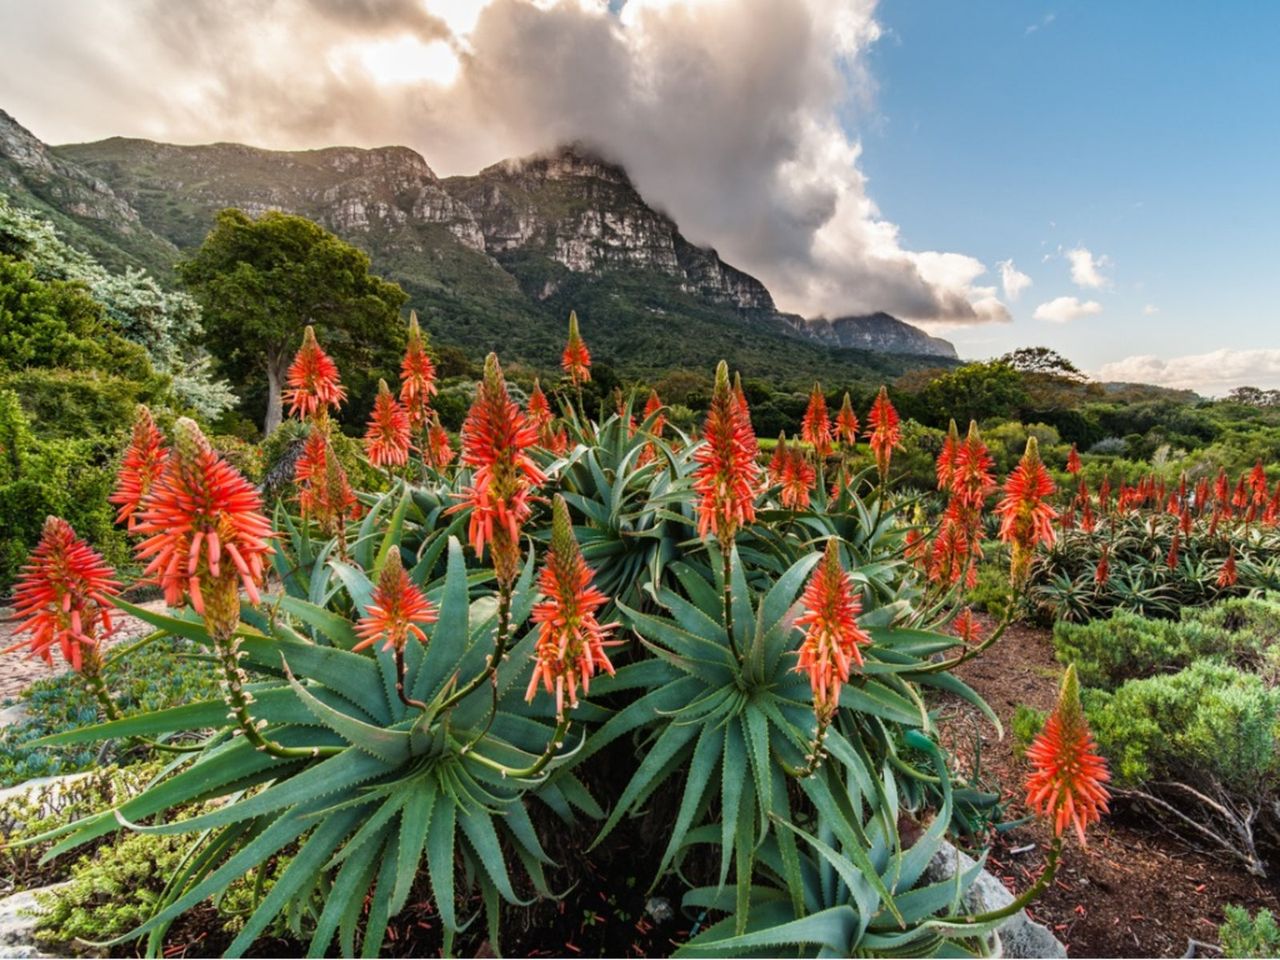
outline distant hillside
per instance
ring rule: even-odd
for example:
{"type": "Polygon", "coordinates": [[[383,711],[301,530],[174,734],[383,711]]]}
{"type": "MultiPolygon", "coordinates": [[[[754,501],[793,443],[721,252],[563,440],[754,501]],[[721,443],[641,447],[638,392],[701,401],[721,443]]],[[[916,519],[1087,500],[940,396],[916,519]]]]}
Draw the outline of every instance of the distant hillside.
{"type": "Polygon", "coordinates": [[[166,277],[177,257],[199,245],[218,210],[232,205],[253,213],[275,208],[308,216],[368,252],[376,270],[402,284],[436,341],[548,367],[556,363],[569,309],[576,309],[596,357],[630,373],[643,374],[679,367],[708,368],[722,356],[748,375],[795,382],[819,376],[833,382],[874,382],[956,355],[949,345],[887,315],[812,322],[779,311],[761,281],[723,262],[715,251],[689,243],[672,220],[645,203],[623,170],[578,145],[545,155],[505,161],[467,177],[438,178],[420,154],[403,147],[270,151],[230,143],[182,146],[122,138],[49,148],[0,113],[0,189],[52,216],[63,231],[111,264],[139,263],[166,277]]]}

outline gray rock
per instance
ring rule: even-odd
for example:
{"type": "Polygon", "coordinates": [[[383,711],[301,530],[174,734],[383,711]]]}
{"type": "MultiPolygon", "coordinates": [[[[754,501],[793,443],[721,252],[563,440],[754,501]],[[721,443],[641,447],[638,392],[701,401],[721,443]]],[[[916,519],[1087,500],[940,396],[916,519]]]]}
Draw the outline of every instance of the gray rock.
{"type": "Polygon", "coordinates": [[[0,709],[0,727],[15,726],[20,724],[29,718],[30,714],[24,703],[16,703],[11,706],[0,709]]]}
{"type": "Polygon", "coordinates": [[[24,891],[0,900],[0,956],[8,958],[41,958],[57,956],[43,951],[36,943],[35,933],[38,917],[37,894],[50,892],[63,885],[57,884],[48,887],[24,891]]]}
{"type": "MultiPolygon", "coordinates": [[[[1067,958],[1067,950],[1048,928],[1031,920],[1023,910],[1003,922],[996,932],[1000,940],[1000,952],[1003,956],[1015,958],[1067,958]]],[[[1000,909],[1013,902],[1014,898],[997,877],[983,869],[965,896],[964,907],[974,914],[1000,909]]],[[[925,874],[929,882],[941,882],[953,878],[958,867],[962,872],[972,867],[976,862],[947,842],[930,863],[925,874]]]]}

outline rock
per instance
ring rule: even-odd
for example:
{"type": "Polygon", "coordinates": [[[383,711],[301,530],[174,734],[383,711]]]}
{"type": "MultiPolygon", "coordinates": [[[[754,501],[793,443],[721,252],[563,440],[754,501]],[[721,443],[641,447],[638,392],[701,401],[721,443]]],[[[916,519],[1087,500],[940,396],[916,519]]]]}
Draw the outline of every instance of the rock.
{"type": "MultiPolygon", "coordinates": [[[[996,932],[1000,939],[1000,953],[1007,957],[1018,958],[1067,958],[1066,948],[1047,927],[1031,920],[1023,910],[1003,922],[996,932]]],[[[965,896],[964,907],[974,914],[1000,909],[1013,902],[1014,897],[990,871],[982,870],[965,896]]],[[[963,872],[975,864],[974,860],[948,843],[944,844],[926,869],[925,877],[929,883],[941,882],[953,878],[958,867],[963,872]]]]}
{"type": "Polygon", "coordinates": [[[40,958],[58,956],[44,951],[37,945],[35,934],[38,906],[36,898],[38,894],[52,892],[64,884],[50,886],[21,892],[0,900],[0,955],[9,958],[40,958]]]}
{"type": "Polygon", "coordinates": [[[0,709],[0,727],[16,726],[22,723],[29,718],[30,714],[25,705],[19,702],[7,707],[0,709]]]}

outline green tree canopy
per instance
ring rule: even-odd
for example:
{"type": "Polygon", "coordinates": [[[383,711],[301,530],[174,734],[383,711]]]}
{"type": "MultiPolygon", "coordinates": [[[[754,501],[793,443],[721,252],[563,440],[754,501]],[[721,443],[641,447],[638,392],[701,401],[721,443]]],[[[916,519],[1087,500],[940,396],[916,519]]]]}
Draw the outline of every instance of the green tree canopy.
{"type": "Polygon", "coordinates": [[[267,391],[264,430],[268,434],[281,422],[281,397],[288,366],[308,324],[313,325],[322,344],[338,363],[354,394],[363,393],[369,377],[375,378],[388,350],[397,352],[406,335],[398,314],[407,297],[401,287],[369,273],[369,256],[306,218],[270,211],[255,219],[239,209],[226,209],[218,214],[215,225],[195,255],[179,264],[179,273],[203,307],[207,345],[229,376],[248,386],[258,385],[265,373],[267,391]]]}
{"type": "Polygon", "coordinates": [[[924,409],[928,410],[935,425],[945,425],[951,418],[960,423],[994,417],[1013,417],[1028,397],[1021,373],[1003,361],[983,363],[971,363],[933,379],[921,392],[920,396],[924,409]]]}

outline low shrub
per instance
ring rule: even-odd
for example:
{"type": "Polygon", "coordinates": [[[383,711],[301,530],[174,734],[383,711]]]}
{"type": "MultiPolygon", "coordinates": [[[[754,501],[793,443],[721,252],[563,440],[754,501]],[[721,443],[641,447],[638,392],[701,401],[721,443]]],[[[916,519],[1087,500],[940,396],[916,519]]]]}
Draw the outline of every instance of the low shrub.
{"type": "Polygon", "coordinates": [[[1048,715],[1046,711],[1042,711],[1020,703],[1015,709],[1011,723],[1011,730],[1016,754],[1020,756],[1024,754],[1041,731],[1046,721],[1048,715]]]}
{"type": "Polygon", "coordinates": [[[1234,905],[1226,905],[1225,912],[1226,921],[1219,929],[1220,946],[1224,957],[1233,958],[1268,958],[1280,956],[1280,927],[1271,911],[1263,909],[1251,916],[1245,908],[1234,905]]]}
{"type": "MultiPolygon", "coordinates": [[[[92,768],[98,763],[102,748],[81,746],[59,747],[32,746],[32,742],[42,737],[98,723],[98,706],[78,675],[70,672],[36,682],[27,689],[19,700],[30,714],[22,723],[0,728],[0,787],[9,787],[33,778],[66,774],[92,768]]],[[[165,645],[154,644],[138,655],[125,658],[108,669],[106,679],[124,716],[206,699],[217,692],[217,684],[207,665],[190,658],[187,643],[170,641],[165,645]]],[[[117,742],[117,746],[127,748],[127,743],[117,742]]]]}

